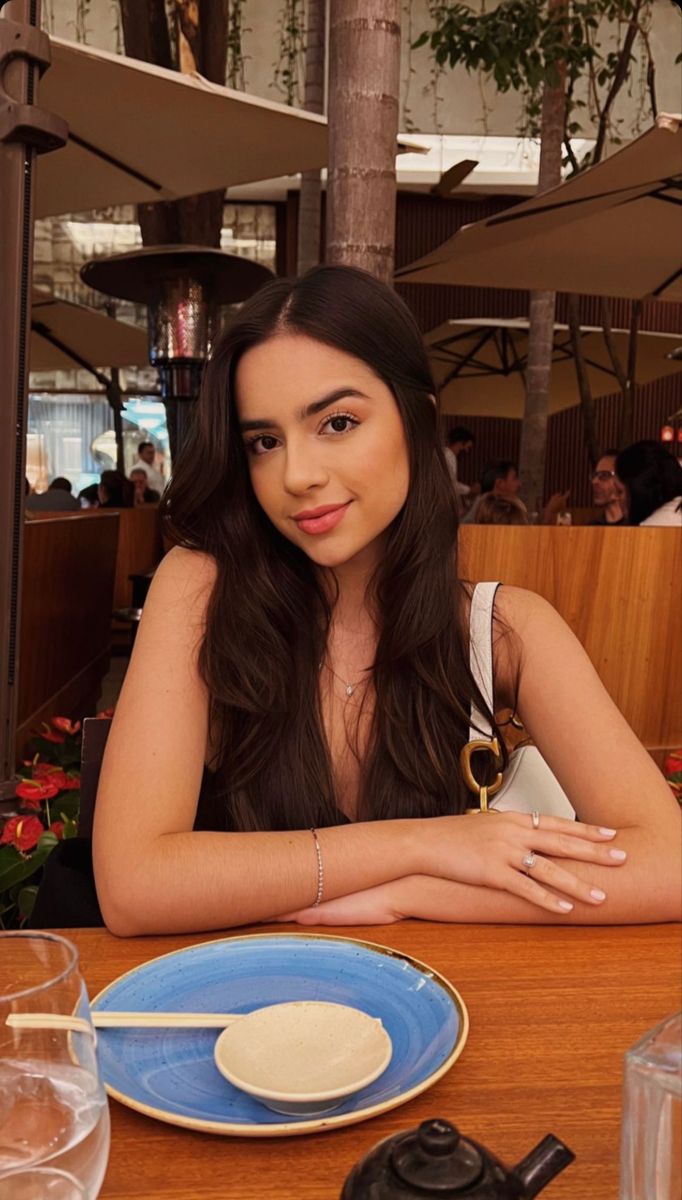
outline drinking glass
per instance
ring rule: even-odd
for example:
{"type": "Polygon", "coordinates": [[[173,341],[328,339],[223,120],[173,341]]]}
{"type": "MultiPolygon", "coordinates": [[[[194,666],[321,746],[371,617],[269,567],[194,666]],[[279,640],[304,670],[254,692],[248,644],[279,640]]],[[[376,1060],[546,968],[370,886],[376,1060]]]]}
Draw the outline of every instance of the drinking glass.
{"type": "Polygon", "coordinates": [[[0,1200],[94,1200],[102,1185],[108,1160],[110,1133],[108,1103],[99,1075],[96,1053],[96,1036],[91,1021],[87,991],[79,970],[78,953],[74,944],[56,935],[38,931],[0,933],[0,1200]],[[80,1018],[86,1023],[74,1029],[44,1029],[22,1030],[6,1026],[8,1015],[38,1012],[80,1018]]]}
{"type": "Polygon", "coordinates": [[[626,1054],[621,1152],[621,1200],[678,1200],[682,1194],[682,1013],[667,1019],[647,1034],[626,1054]]]}

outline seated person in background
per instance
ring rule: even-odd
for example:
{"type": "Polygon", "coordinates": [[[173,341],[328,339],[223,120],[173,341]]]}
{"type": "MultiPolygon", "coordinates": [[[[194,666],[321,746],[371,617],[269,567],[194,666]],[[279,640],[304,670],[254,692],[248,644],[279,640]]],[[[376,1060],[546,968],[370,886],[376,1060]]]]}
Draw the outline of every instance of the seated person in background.
{"type": "Polygon", "coordinates": [[[525,505],[517,498],[521,485],[516,463],[503,460],[489,465],[483,473],[480,486],[481,494],[473,503],[466,515],[462,519],[462,524],[479,523],[478,513],[484,497],[489,496],[499,499],[512,499],[526,512],[525,505]]]}
{"type": "Polygon", "coordinates": [[[676,458],[660,443],[652,440],[643,440],[628,447],[617,455],[616,472],[623,489],[622,505],[629,525],[682,527],[682,467],[676,458]]]}
{"type": "Polygon", "coordinates": [[[69,480],[64,477],[55,477],[50,484],[47,491],[43,493],[32,493],[26,497],[26,509],[33,511],[74,511],[80,508],[79,502],[72,494],[72,485],[69,480]]]}
{"type": "Polygon", "coordinates": [[[321,266],[294,280],[274,279],[244,304],[221,337],[206,368],[196,418],[161,506],[165,533],[174,544],[155,573],[105,750],[94,821],[93,857],[99,905],[109,929],[121,936],[216,929],[281,918],[307,925],[382,924],[410,917],[441,921],[619,923],[680,919],[680,810],[666,782],[613,703],[581,645],[553,608],[542,598],[515,586],[475,590],[457,575],[458,507],[440,440],[429,362],[415,319],[393,289],[351,267],[321,266]],[[571,801],[571,818],[547,812],[473,813],[460,756],[473,730],[500,732],[501,713],[514,710],[571,801]],[[479,651],[491,665],[490,683],[477,683],[479,651]],[[145,755],[130,753],[144,729],[145,755]]]}
{"type": "Polygon", "coordinates": [[[147,478],[147,484],[149,488],[156,491],[161,495],[164,489],[166,480],[155,465],[156,451],[154,445],[151,441],[141,441],[138,446],[138,456],[133,465],[133,470],[142,470],[147,478]]]}
{"type": "Polygon", "coordinates": [[[93,507],[99,507],[99,497],[98,499],[99,484],[94,483],[87,486],[80,491],[78,495],[78,500],[81,508],[87,509],[93,507]]]}
{"type": "Polygon", "coordinates": [[[622,496],[622,489],[617,476],[615,467],[616,463],[617,451],[613,449],[605,452],[599,459],[591,476],[591,481],[594,507],[601,509],[600,516],[589,523],[593,525],[622,526],[628,524],[621,502],[622,496]]]}
{"type": "Polygon", "coordinates": [[[102,473],[98,491],[99,508],[127,508],[133,506],[135,489],[133,483],[117,470],[107,470],[102,473]]]}
{"type": "Polygon", "coordinates": [[[529,525],[529,520],[527,510],[520,500],[514,497],[498,497],[491,493],[487,493],[479,498],[477,505],[476,524],[485,524],[529,525]]]}
{"type": "Polygon", "coordinates": [[[129,480],[134,484],[134,505],[137,506],[148,504],[157,503],[160,498],[160,493],[149,487],[146,473],[142,470],[138,468],[133,468],[130,473],[129,480]]]}

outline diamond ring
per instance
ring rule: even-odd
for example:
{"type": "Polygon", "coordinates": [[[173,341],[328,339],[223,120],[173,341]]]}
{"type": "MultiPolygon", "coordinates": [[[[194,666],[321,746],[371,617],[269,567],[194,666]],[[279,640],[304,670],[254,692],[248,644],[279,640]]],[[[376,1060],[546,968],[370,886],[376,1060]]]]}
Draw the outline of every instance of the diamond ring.
{"type": "Polygon", "coordinates": [[[526,874],[529,874],[536,862],[536,857],[535,852],[531,851],[523,857],[522,864],[526,874]]]}

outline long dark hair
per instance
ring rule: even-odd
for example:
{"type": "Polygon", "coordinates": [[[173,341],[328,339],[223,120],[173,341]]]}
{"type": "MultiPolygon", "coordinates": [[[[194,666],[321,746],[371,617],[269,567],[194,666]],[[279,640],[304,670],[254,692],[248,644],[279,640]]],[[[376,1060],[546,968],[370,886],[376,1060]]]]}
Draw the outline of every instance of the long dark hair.
{"type": "Polygon", "coordinates": [[[643,440],[628,447],[617,456],[616,471],[618,477],[628,490],[629,501],[628,524],[638,525],[649,517],[659,508],[676,497],[682,497],[682,468],[673,455],[658,442],[651,440],[643,440]]]}
{"type": "Polygon", "coordinates": [[[319,698],[319,664],[324,654],[332,608],[313,562],[271,524],[254,496],[236,412],[234,383],[236,365],[244,351],[284,331],[306,335],[363,360],[392,391],[403,422],[409,456],[410,485],[405,504],[390,526],[385,552],[371,584],[379,635],[373,673],[376,701],[363,769],[358,819],[411,818],[461,812],[473,801],[462,780],[458,754],[467,737],[471,700],[493,720],[468,668],[468,633],[462,622],[464,591],[456,572],[458,508],[439,436],[433,384],[421,337],[410,311],[391,289],[357,268],[321,266],[295,281],[275,279],[245,304],[218,343],[208,365],[191,433],[162,502],[162,516],[172,542],[213,555],[218,568],[199,663],[211,700],[211,724],[220,736],[215,765],[230,827],[249,830],[336,825],[340,820],[319,698]]]}

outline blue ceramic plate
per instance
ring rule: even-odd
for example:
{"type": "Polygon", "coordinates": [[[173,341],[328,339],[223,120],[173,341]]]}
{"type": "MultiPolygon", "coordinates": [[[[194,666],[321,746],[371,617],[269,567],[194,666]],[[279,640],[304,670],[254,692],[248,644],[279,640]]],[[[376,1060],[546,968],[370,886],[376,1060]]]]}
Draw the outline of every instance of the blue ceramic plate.
{"type": "Polygon", "coordinates": [[[234,937],[200,944],[156,958],[118,978],[92,1001],[93,1010],[135,1011],[248,1012],[264,1005],[302,999],[329,1001],[354,1006],[381,1020],[393,1043],[393,1057],[387,1070],[373,1083],[358,1092],[327,1116],[295,1118],[276,1114],[228,1083],[213,1062],[216,1030],[99,1030],[100,1071],[109,1094],[124,1104],[163,1121],[208,1132],[246,1136],[282,1136],[336,1128],[372,1117],[402,1104],[428,1088],[453,1065],[465,1045],[469,1025],[466,1007],[454,987],[433,969],[397,951],[368,942],[333,936],[283,933],[234,937]]]}

